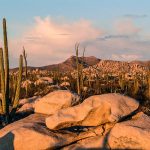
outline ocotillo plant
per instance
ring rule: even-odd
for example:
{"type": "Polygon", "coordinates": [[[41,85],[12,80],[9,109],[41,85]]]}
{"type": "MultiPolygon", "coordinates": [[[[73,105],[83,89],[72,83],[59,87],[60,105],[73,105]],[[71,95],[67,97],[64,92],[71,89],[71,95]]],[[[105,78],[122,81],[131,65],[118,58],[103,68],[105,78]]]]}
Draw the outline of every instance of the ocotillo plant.
{"type": "Polygon", "coordinates": [[[0,63],[1,81],[1,87],[2,99],[1,106],[0,106],[2,109],[1,115],[2,114],[4,118],[4,121],[2,121],[6,124],[9,123],[10,119],[12,118],[15,113],[16,109],[18,105],[19,95],[20,97],[20,91],[22,76],[23,57],[21,54],[20,59],[20,61],[18,77],[17,82],[17,88],[16,88],[14,100],[13,101],[12,97],[9,97],[9,66],[8,47],[7,36],[6,19],[3,19],[3,27],[4,43],[4,53],[3,55],[3,50],[1,47],[0,50],[0,63]],[[12,107],[12,108],[10,107],[11,105],[12,107]]]}

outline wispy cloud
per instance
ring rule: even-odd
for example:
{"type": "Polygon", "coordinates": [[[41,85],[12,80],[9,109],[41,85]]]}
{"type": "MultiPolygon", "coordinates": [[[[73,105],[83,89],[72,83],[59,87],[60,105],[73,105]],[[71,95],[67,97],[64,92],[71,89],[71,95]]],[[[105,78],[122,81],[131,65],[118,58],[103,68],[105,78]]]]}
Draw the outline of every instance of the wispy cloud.
{"type": "Polygon", "coordinates": [[[137,35],[141,30],[141,28],[136,25],[132,19],[120,19],[122,20],[117,20],[114,25],[114,28],[117,33],[128,35],[137,35]]]}
{"type": "Polygon", "coordinates": [[[124,15],[123,16],[123,17],[132,19],[136,19],[147,18],[149,16],[145,14],[138,15],[140,14],[126,14],[124,15]]]}
{"type": "Polygon", "coordinates": [[[98,37],[97,40],[102,40],[106,41],[104,40],[115,39],[121,39],[119,38],[123,39],[121,38],[126,39],[130,37],[127,35],[106,35],[104,36],[98,37]]]}

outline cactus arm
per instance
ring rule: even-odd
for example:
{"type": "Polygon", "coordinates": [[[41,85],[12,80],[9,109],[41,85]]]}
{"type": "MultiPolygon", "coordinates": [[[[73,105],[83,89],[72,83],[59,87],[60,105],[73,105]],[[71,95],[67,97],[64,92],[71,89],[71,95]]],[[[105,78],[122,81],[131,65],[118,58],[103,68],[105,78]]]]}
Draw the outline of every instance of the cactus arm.
{"type": "Polygon", "coordinates": [[[23,56],[25,64],[25,77],[27,81],[27,55],[25,51],[25,48],[23,46],[23,56]]]}
{"type": "Polygon", "coordinates": [[[20,94],[21,84],[22,79],[23,65],[23,57],[24,56],[20,55],[19,66],[19,70],[17,82],[17,86],[14,100],[13,107],[11,112],[11,116],[13,116],[16,111],[16,110],[18,106],[20,94]]]}
{"type": "Polygon", "coordinates": [[[80,77],[79,72],[79,66],[78,53],[79,44],[77,44],[75,45],[76,55],[76,59],[77,73],[77,92],[80,96],[80,80],[79,77],[80,79],[79,75],[80,77]]]}
{"type": "Polygon", "coordinates": [[[4,44],[4,62],[5,76],[5,88],[6,102],[6,111],[9,112],[9,63],[8,48],[7,33],[6,19],[4,17],[3,22],[3,30],[4,44]]]}
{"type": "Polygon", "coordinates": [[[0,64],[1,78],[1,86],[2,100],[2,113],[5,114],[6,114],[6,103],[5,90],[5,81],[4,68],[3,54],[3,50],[4,49],[0,48],[0,64]]]}

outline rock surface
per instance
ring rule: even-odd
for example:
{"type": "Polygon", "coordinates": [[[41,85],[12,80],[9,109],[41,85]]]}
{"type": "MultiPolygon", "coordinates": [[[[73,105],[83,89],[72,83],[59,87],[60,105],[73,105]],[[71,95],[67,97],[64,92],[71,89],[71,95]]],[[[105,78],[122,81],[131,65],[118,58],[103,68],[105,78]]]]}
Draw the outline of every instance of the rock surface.
{"type": "Polygon", "coordinates": [[[120,120],[122,118],[130,114],[135,110],[138,108],[139,104],[137,101],[131,98],[117,94],[102,94],[104,95],[100,95],[92,96],[88,98],[82,103],[76,106],[67,108],[66,109],[62,109],[58,111],[54,114],[46,119],[46,124],[49,129],[57,129],[65,127],[76,126],[78,125],[83,126],[96,126],[109,122],[116,122],[120,120]]]}
{"type": "Polygon", "coordinates": [[[19,107],[20,107],[17,112],[20,113],[30,112],[34,112],[35,105],[36,101],[38,101],[40,97],[36,96],[29,98],[27,98],[19,100],[19,107]]]}
{"type": "Polygon", "coordinates": [[[79,97],[76,95],[67,90],[57,90],[59,91],[55,91],[50,93],[39,100],[35,105],[35,112],[38,113],[46,114],[50,115],[55,113],[56,111],[61,109],[64,108],[70,107],[75,105],[79,103],[79,97]]]}
{"type": "Polygon", "coordinates": [[[82,139],[85,139],[89,137],[93,137],[97,134],[101,134],[103,131],[102,127],[98,127],[94,129],[87,129],[84,131],[71,130],[68,129],[56,131],[47,129],[44,122],[46,116],[41,114],[33,114],[19,121],[13,123],[0,130],[0,150],[34,150],[32,149],[39,150],[54,149],[58,148],[59,149],[65,147],[65,146],[73,143],[82,139]]]}
{"type": "Polygon", "coordinates": [[[119,123],[116,124],[112,129],[109,135],[108,142],[111,148],[114,149],[144,149],[149,150],[150,148],[150,117],[144,114],[140,114],[139,116],[135,117],[131,120],[126,121],[119,123]]]}
{"type": "MultiPolygon", "coordinates": [[[[98,149],[144,149],[149,150],[150,144],[150,117],[146,115],[141,112],[125,118],[123,117],[131,114],[135,110],[136,110],[139,104],[135,100],[128,97],[122,96],[118,94],[104,94],[104,95],[88,97],[83,103],[73,107],[65,108],[57,111],[51,116],[44,114],[36,113],[29,116],[25,118],[10,124],[0,130],[0,150],[48,150],[52,149],[73,150],[98,149]],[[48,129],[44,121],[48,119],[52,125],[53,129],[48,129]]],[[[24,105],[29,103],[24,102],[26,103],[22,102],[24,105]]]]}

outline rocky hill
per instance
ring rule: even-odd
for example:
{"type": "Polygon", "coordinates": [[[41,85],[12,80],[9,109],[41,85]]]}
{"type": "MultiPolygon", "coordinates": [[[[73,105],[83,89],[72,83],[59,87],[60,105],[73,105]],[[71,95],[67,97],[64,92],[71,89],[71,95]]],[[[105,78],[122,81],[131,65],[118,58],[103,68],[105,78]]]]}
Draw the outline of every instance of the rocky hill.
{"type": "MultiPolygon", "coordinates": [[[[150,69],[150,61],[135,61],[127,62],[123,61],[107,60],[102,60],[93,56],[88,56],[90,57],[84,57],[84,59],[81,57],[79,57],[79,62],[82,62],[83,60],[84,68],[88,69],[88,67],[94,66],[92,67],[97,68],[103,72],[116,72],[120,71],[127,72],[137,72],[144,71],[150,69]]],[[[76,57],[74,56],[72,56],[68,58],[68,59],[61,63],[49,65],[44,66],[40,67],[34,67],[28,66],[28,69],[31,70],[35,69],[44,70],[52,71],[57,70],[62,71],[60,72],[73,71],[75,68],[76,70],[76,57]]],[[[13,71],[15,71],[19,68],[14,68],[13,71]]]]}
{"type": "Polygon", "coordinates": [[[129,72],[133,73],[134,72],[141,72],[146,71],[150,69],[150,65],[148,61],[147,62],[145,61],[138,61],[126,62],[122,61],[106,60],[100,60],[99,63],[98,63],[92,67],[90,67],[84,70],[88,70],[92,68],[94,68],[92,69],[97,68],[99,71],[104,72],[110,72],[114,73],[123,72],[127,72],[125,73],[129,72]]]}
{"type": "MultiPolygon", "coordinates": [[[[61,63],[49,65],[44,66],[40,67],[36,67],[28,66],[28,69],[31,70],[35,69],[46,70],[52,71],[57,70],[62,71],[60,72],[73,71],[75,68],[76,70],[76,57],[74,56],[69,57],[68,59],[61,63]]],[[[81,57],[79,57],[79,62],[83,61],[84,67],[92,66],[93,65],[97,64],[100,60],[100,59],[93,56],[88,56],[90,57],[84,57],[84,59],[81,57]]],[[[19,68],[13,68],[15,69],[11,69],[14,71],[15,71],[19,68]]]]}
{"type": "MultiPolygon", "coordinates": [[[[39,68],[39,69],[46,70],[58,70],[59,68],[59,71],[74,71],[72,70],[76,69],[76,58],[75,56],[71,56],[71,57],[64,61],[64,62],[57,64],[51,65],[40,67],[39,68]]],[[[101,60],[93,56],[89,56],[91,57],[85,57],[84,59],[81,57],[79,57],[79,62],[83,61],[84,64],[88,64],[83,66],[85,67],[90,66],[91,66],[96,64],[101,60]]]]}

